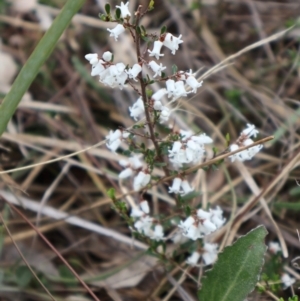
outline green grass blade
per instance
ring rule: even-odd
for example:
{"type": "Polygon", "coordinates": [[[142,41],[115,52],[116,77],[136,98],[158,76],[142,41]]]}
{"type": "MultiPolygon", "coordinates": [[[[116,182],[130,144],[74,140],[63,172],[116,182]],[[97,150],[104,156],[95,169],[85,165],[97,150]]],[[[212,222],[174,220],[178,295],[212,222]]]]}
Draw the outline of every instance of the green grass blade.
{"type": "Polygon", "coordinates": [[[4,99],[0,107],[0,137],[5,130],[10,119],[16,110],[19,103],[38,73],[41,66],[42,66],[53,50],[58,40],[71,21],[72,17],[76,14],[86,0],[68,0],[58,16],[57,16],[52,25],[42,38],[26,63],[21,70],[9,92],[4,99]]]}

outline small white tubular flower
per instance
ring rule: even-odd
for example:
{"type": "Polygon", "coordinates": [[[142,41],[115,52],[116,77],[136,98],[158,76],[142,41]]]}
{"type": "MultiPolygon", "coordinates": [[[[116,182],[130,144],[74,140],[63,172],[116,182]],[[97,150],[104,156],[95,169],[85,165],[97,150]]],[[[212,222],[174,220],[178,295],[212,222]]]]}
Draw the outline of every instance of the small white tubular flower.
{"type": "Polygon", "coordinates": [[[136,206],[137,207],[134,207],[132,208],[130,216],[136,219],[141,217],[145,215],[145,214],[140,208],[136,206]]]}
{"type": "Polygon", "coordinates": [[[193,134],[194,136],[193,132],[189,131],[180,130],[180,135],[181,135],[183,140],[190,138],[193,134]]]}
{"type": "Polygon", "coordinates": [[[172,54],[175,55],[176,50],[178,50],[179,46],[179,44],[183,43],[183,40],[181,40],[182,35],[181,34],[178,38],[169,33],[167,33],[164,39],[163,44],[166,47],[170,49],[172,54]]]}
{"type": "Polygon", "coordinates": [[[166,82],[166,87],[168,94],[168,98],[169,98],[176,95],[175,92],[176,94],[176,90],[175,81],[171,79],[168,79],[166,82]]]}
{"type": "Polygon", "coordinates": [[[125,31],[125,27],[123,25],[119,24],[117,24],[117,26],[115,28],[111,29],[107,28],[107,29],[110,33],[110,36],[115,38],[115,41],[118,41],[118,36],[124,32],[125,31]]]}
{"type": "Polygon", "coordinates": [[[165,55],[160,53],[160,52],[163,45],[164,44],[160,41],[156,41],[155,40],[153,49],[151,52],[148,48],[149,56],[151,56],[149,57],[154,56],[158,61],[160,57],[164,56],[165,55]]]}
{"type": "Polygon", "coordinates": [[[284,287],[284,289],[286,289],[294,284],[296,280],[288,274],[287,273],[283,273],[281,276],[281,280],[284,287]]]}
{"type": "MultiPolygon", "coordinates": [[[[229,151],[231,152],[235,151],[239,149],[239,146],[237,144],[233,144],[229,146],[229,151]]],[[[232,160],[230,161],[233,162],[238,158],[238,153],[230,156],[228,157],[232,160]]]]}
{"type": "Polygon", "coordinates": [[[137,191],[143,188],[149,183],[151,178],[150,174],[147,174],[142,171],[141,170],[135,178],[134,177],[133,186],[134,190],[137,191]]]}
{"type": "Polygon", "coordinates": [[[153,108],[156,110],[161,111],[163,107],[162,103],[160,102],[162,101],[156,100],[155,100],[153,104],[153,108]]]}
{"type": "Polygon", "coordinates": [[[128,1],[125,5],[122,1],[121,4],[121,6],[116,6],[117,9],[118,7],[121,11],[121,17],[124,18],[129,17],[131,16],[131,12],[130,14],[128,7],[129,3],[128,1]]]}
{"type": "Polygon", "coordinates": [[[201,234],[196,221],[194,217],[190,216],[184,221],[185,222],[180,221],[180,224],[177,226],[182,229],[182,234],[187,237],[193,240],[198,240],[196,239],[200,238],[204,236],[201,234]]]}
{"type": "Polygon", "coordinates": [[[142,67],[138,64],[134,64],[133,67],[128,70],[129,71],[125,70],[125,71],[129,77],[130,78],[134,80],[134,81],[138,81],[137,80],[136,78],[138,74],[142,71],[142,67]]]}
{"type": "Polygon", "coordinates": [[[161,107],[161,112],[159,118],[159,123],[162,123],[160,124],[167,122],[169,120],[170,114],[170,109],[164,106],[161,107]]]}
{"type": "Polygon", "coordinates": [[[195,79],[196,78],[192,76],[188,76],[188,78],[186,80],[186,84],[192,88],[192,92],[195,93],[197,92],[197,88],[201,87],[203,83],[203,81],[199,82],[195,79]]]}
{"type": "Polygon", "coordinates": [[[211,215],[210,219],[213,224],[216,225],[217,228],[219,228],[225,224],[226,220],[227,219],[223,218],[223,213],[222,209],[218,206],[217,205],[216,209],[210,209],[210,213],[211,215]]]}
{"type": "Polygon", "coordinates": [[[218,245],[216,244],[205,243],[203,249],[204,249],[204,253],[202,255],[203,260],[205,264],[205,265],[209,265],[214,263],[217,259],[218,255],[218,245]]]}
{"type": "Polygon", "coordinates": [[[251,124],[247,124],[247,128],[242,131],[241,134],[243,134],[247,136],[248,136],[248,138],[252,137],[252,135],[255,139],[256,137],[259,132],[255,127],[255,125],[251,124]]]}
{"type": "Polygon", "coordinates": [[[175,84],[175,93],[174,93],[175,95],[173,96],[178,97],[187,96],[187,93],[185,89],[184,82],[182,81],[177,81],[175,84]]]}
{"type": "Polygon", "coordinates": [[[203,210],[204,209],[198,209],[197,212],[197,216],[201,219],[210,219],[211,217],[211,213],[203,210]]]}
{"type": "Polygon", "coordinates": [[[146,214],[149,214],[150,213],[150,209],[149,206],[148,201],[144,200],[140,202],[140,207],[142,211],[146,214]]]}
{"type": "Polygon", "coordinates": [[[142,114],[143,115],[145,111],[144,104],[142,98],[140,97],[133,105],[132,107],[129,107],[130,115],[136,122],[142,114]]]}
{"type": "Polygon", "coordinates": [[[151,236],[149,237],[152,239],[157,241],[162,240],[164,236],[163,228],[160,224],[156,224],[158,225],[155,225],[154,230],[151,236]]]}
{"type": "Polygon", "coordinates": [[[109,62],[112,60],[113,54],[111,52],[107,51],[103,53],[102,57],[104,61],[109,62]]]}
{"type": "Polygon", "coordinates": [[[99,59],[98,58],[98,54],[96,53],[92,53],[94,54],[89,54],[85,55],[85,59],[88,60],[91,65],[93,65],[97,63],[99,59]]]}
{"type": "Polygon", "coordinates": [[[171,185],[169,188],[169,193],[173,193],[177,194],[181,192],[180,188],[181,186],[182,180],[179,178],[177,177],[173,179],[172,187],[171,185]]]}
{"type": "Polygon", "coordinates": [[[148,65],[149,65],[152,70],[155,74],[153,76],[154,79],[157,75],[161,76],[162,71],[166,69],[166,67],[161,64],[163,63],[161,63],[158,65],[155,61],[151,60],[153,61],[150,61],[148,65]]]}
{"type": "Polygon", "coordinates": [[[280,244],[277,242],[270,242],[269,245],[269,250],[268,248],[269,252],[270,252],[274,254],[277,254],[278,252],[282,252],[282,250],[280,244]]]}
{"type": "Polygon", "coordinates": [[[194,190],[190,185],[187,180],[183,180],[181,184],[182,190],[181,195],[183,196],[193,191],[194,190]]]}
{"type": "Polygon", "coordinates": [[[118,176],[119,179],[123,179],[131,177],[133,175],[133,171],[132,169],[128,167],[129,168],[127,168],[121,172],[120,173],[118,176]]]}
{"type": "Polygon", "coordinates": [[[202,134],[201,134],[197,136],[191,136],[191,140],[199,144],[199,145],[208,144],[212,143],[213,142],[212,138],[211,138],[204,133],[202,134]]]}
{"type": "MultiPolygon", "coordinates": [[[[161,88],[163,89],[160,89],[151,96],[151,100],[152,98],[155,101],[159,101],[166,93],[167,95],[167,90],[165,88],[161,88]]],[[[160,110],[159,108],[158,110],[160,110]]]]}
{"type": "Polygon", "coordinates": [[[141,216],[137,222],[135,222],[134,226],[138,231],[138,232],[142,233],[147,236],[148,236],[152,235],[153,231],[151,228],[153,224],[153,218],[148,215],[144,215],[146,216],[141,216]]]}
{"type": "Polygon", "coordinates": [[[187,258],[186,263],[193,266],[197,265],[198,262],[200,257],[201,257],[201,254],[198,252],[196,251],[194,252],[187,258]]]}
{"type": "Polygon", "coordinates": [[[108,136],[106,136],[107,141],[106,145],[112,152],[116,152],[117,148],[121,145],[121,140],[122,134],[120,130],[117,130],[113,132],[111,129],[108,136]]]}
{"type": "Polygon", "coordinates": [[[105,69],[104,65],[102,64],[105,63],[101,60],[98,61],[98,62],[92,65],[91,77],[92,76],[100,75],[105,69]]]}
{"type": "Polygon", "coordinates": [[[203,235],[208,235],[213,232],[217,230],[216,224],[215,226],[209,219],[205,219],[202,223],[199,228],[200,228],[200,233],[203,233],[203,235]]]}
{"type": "Polygon", "coordinates": [[[179,153],[182,147],[182,143],[179,141],[175,141],[173,144],[172,150],[167,151],[169,152],[169,156],[171,156],[175,155],[179,153]]]}
{"type": "MultiPolygon", "coordinates": [[[[135,156],[131,157],[127,160],[120,160],[119,163],[122,166],[127,168],[121,172],[118,177],[120,178],[118,179],[122,179],[130,177],[133,175],[133,171],[138,169],[141,168],[142,168],[143,164],[140,160],[138,156],[135,156]]],[[[122,136],[124,137],[124,132],[122,136]]]]}

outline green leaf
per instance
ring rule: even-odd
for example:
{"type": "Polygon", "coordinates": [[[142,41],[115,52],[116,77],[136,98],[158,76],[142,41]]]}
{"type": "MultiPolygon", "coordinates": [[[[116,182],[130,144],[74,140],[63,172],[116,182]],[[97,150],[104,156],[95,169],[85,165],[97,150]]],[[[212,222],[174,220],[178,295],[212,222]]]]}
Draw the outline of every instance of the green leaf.
{"type": "Polygon", "coordinates": [[[115,198],[115,189],[113,188],[109,188],[107,191],[107,195],[113,200],[115,200],[116,196],[115,198]]]}
{"type": "Polygon", "coordinates": [[[18,286],[22,288],[26,288],[28,286],[32,279],[32,274],[30,270],[29,270],[27,266],[19,266],[16,271],[16,275],[17,281],[18,286]]]}
{"type": "Polygon", "coordinates": [[[120,8],[117,8],[115,12],[115,16],[116,20],[120,19],[121,15],[121,11],[120,8]]]}
{"type": "Polygon", "coordinates": [[[105,10],[108,16],[109,14],[110,16],[110,11],[111,9],[109,4],[105,4],[105,10]]]}
{"type": "Polygon", "coordinates": [[[176,74],[178,70],[178,68],[175,64],[173,65],[172,66],[172,74],[176,74]]]}
{"type": "Polygon", "coordinates": [[[155,4],[154,0],[151,0],[149,3],[148,7],[148,11],[150,11],[154,9],[154,2],[155,4]]]}
{"type": "Polygon", "coordinates": [[[276,202],[274,205],[275,208],[282,208],[294,211],[300,211],[300,202],[292,202],[294,203],[286,202],[276,202]]]}
{"type": "Polygon", "coordinates": [[[198,294],[199,301],[211,301],[215,300],[222,301],[243,301],[254,288],[259,279],[259,277],[264,261],[264,255],[266,251],[266,247],[264,241],[267,231],[264,226],[260,226],[237,240],[233,245],[225,248],[223,252],[219,254],[219,258],[212,269],[207,272],[202,282],[202,287],[198,294]]]}
{"type": "Polygon", "coordinates": [[[293,188],[289,191],[289,195],[293,196],[300,195],[300,187],[298,186],[293,188]]]}
{"type": "Polygon", "coordinates": [[[167,27],[165,26],[164,25],[161,29],[160,34],[162,35],[167,31],[167,27]]]}

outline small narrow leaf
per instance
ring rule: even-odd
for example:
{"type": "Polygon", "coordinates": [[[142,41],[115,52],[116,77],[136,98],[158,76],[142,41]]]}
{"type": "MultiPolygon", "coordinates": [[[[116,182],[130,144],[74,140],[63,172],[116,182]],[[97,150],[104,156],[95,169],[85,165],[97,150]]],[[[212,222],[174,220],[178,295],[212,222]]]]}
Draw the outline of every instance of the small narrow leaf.
{"type": "Polygon", "coordinates": [[[202,282],[202,287],[198,294],[199,301],[210,301],[214,300],[223,301],[243,301],[254,288],[259,279],[259,277],[264,261],[263,257],[266,251],[266,247],[264,241],[267,232],[264,226],[260,226],[251,231],[246,235],[240,238],[231,246],[225,248],[223,252],[219,254],[218,260],[212,269],[208,271],[202,282]]]}
{"type": "Polygon", "coordinates": [[[115,200],[116,196],[115,198],[115,189],[113,188],[109,188],[107,191],[107,195],[113,200],[115,200]]]}
{"type": "Polygon", "coordinates": [[[160,34],[162,35],[167,31],[167,27],[165,26],[164,25],[161,29],[160,34]]]}
{"type": "Polygon", "coordinates": [[[109,14],[110,16],[110,12],[111,8],[109,4],[105,4],[105,10],[108,16],[109,14]]]}
{"type": "Polygon", "coordinates": [[[154,2],[155,4],[154,0],[151,0],[149,3],[148,7],[148,11],[150,11],[154,9],[154,2]]]}

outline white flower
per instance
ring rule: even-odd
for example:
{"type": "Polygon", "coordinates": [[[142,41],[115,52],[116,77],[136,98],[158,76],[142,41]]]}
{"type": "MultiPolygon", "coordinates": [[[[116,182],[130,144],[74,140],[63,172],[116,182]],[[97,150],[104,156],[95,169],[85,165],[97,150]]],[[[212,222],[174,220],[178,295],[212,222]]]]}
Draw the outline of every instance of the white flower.
{"type": "Polygon", "coordinates": [[[167,33],[164,39],[163,44],[166,47],[170,49],[172,54],[175,55],[176,50],[178,50],[179,46],[179,44],[183,43],[183,40],[181,40],[182,35],[181,34],[178,38],[169,33],[167,33]]]}
{"type": "Polygon", "coordinates": [[[138,80],[136,78],[138,74],[142,71],[142,67],[138,64],[134,64],[132,68],[130,68],[127,72],[125,69],[125,71],[129,77],[130,78],[136,81],[138,80]]]}
{"type": "Polygon", "coordinates": [[[193,191],[194,190],[190,185],[187,180],[183,180],[185,181],[182,181],[181,186],[183,190],[182,189],[181,195],[183,196],[193,191]]]}
{"type": "Polygon", "coordinates": [[[118,41],[118,36],[124,32],[125,31],[125,27],[121,24],[117,24],[117,26],[115,28],[111,29],[107,28],[107,29],[110,33],[110,36],[115,38],[115,41],[118,41]]]}
{"type": "Polygon", "coordinates": [[[94,54],[89,54],[85,55],[85,59],[87,59],[91,65],[93,65],[97,63],[99,59],[98,58],[98,54],[96,53],[92,53],[94,54]]]}
{"type": "Polygon", "coordinates": [[[166,82],[166,86],[168,94],[168,98],[172,97],[170,96],[175,96],[176,89],[175,85],[175,81],[171,79],[168,79],[166,82]]]}
{"type": "Polygon", "coordinates": [[[204,133],[202,134],[201,134],[197,136],[191,136],[191,140],[199,144],[199,145],[208,144],[212,143],[214,141],[211,138],[204,133]]]}
{"type": "Polygon", "coordinates": [[[140,202],[140,207],[142,211],[146,214],[149,214],[150,213],[150,209],[149,206],[148,201],[144,200],[140,202]]]}
{"type": "Polygon", "coordinates": [[[175,84],[175,91],[174,96],[177,97],[187,96],[187,93],[185,89],[184,82],[182,81],[177,81],[175,84]]]}
{"type": "Polygon", "coordinates": [[[278,254],[277,253],[282,251],[280,244],[277,242],[270,242],[269,245],[269,251],[274,254],[278,254]]]}
{"type": "MultiPolygon", "coordinates": [[[[167,92],[168,91],[164,88],[160,89],[151,96],[151,100],[152,98],[155,102],[160,100],[167,92]]],[[[153,107],[155,108],[153,109],[160,110],[160,108],[157,108],[153,107]]],[[[155,107],[155,104],[154,105],[155,107]]]]}
{"type": "Polygon", "coordinates": [[[173,193],[177,194],[181,192],[180,189],[180,188],[182,181],[180,178],[177,177],[173,179],[173,182],[171,187],[169,187],[169,193],[173,193]]]}
{"type": "MultiPolygon", "coordinates": [[[[122,166],[127,168],[121,172],[118,177],[121,179],[127,178],[133,175],[133,171],[138,169],[141,168],[142,168],[143,164],[140,160],[138,156],[135,156],[128,158],[128,160],[120,160],[119,163],[122,166]]],[[[123,139],[124,137],[124,132],[123,134],[123,139]]]]}
{"type": "Polygon", "coordinates": [[[151,52],[148,48],[149,56],[155,56],[155,57],[158,61],[159,57],[164,56],[165,55],[160,53],[160,52],[163,45],[164,44],[160,41],[156,41],[155,40],[153,49],[151,52]]]}
{"type": "Polygon", "coordinates": [[[129,106],[130,115],[136,122],[140,116],[144,114],[145,110],[143,101],[141,97],[132,105],[134,106],[130,107],[129,106]]]}
{"type": "Polygon", "coordinates": [[[281,277],[281,280],[284,287],[284,289],[286,289],[294,284],[296,280],[288,274],[287,273],[283,273],[281,277]]]}
{"type": "Polygon", "coordinates": [[[98,62],[92,65],[91,77],[92,76],[100,75],[105,69],[104,64],[103,66],[104,61],[100,60],[98,62]]]}
{"type": "Polygon", "coordinates": [[[162,106],[161,109],[160,118],[159,116],[159,121],[161,124],[167,122],[169,120],[170,114],[170,109],[164,106],[162,106]]]}
{"type": "Polygon", "coordinates": [[[255,139],[256,137],[259,132],[255,127],[255,125],[251,124],[247,124],[247,128],[242,131],[241,134],[243,134],[249,137],[249,138],[253,136],[254,136],[255,139]]]}
{"type": "Polygon", "coordinates": [[[162,71],[166,69],[166,67],[161,64],[163,63],[161,63],[158,65],[155,61],[151,60],[153,61],[150,61],[148,65],[149,65],[152,70],[155,74],[153,76],[154,79],[157,75],[161,76],[162,71]]]}
{"type": "Polygon", "coordinates": [[[169,152],[169,156],[172,156],[178,154],[180,150],[182,147],[182,143],[179,141],[175,141],[173,144],[172,150],[167,151],[169,152]]]}
{"type": "Polygon", "coordinates": [[[201,257],[201,254],[198,252],[196,251],[194,252],[187,258],[186,263],[193,266],[197,265],[198,262],[200,257],[201,257]]]}
{"type": "Polygon", "coordinates": [[[109,62],[112,60],[113,54],[111,52],[107,51],[103,53],[102,57],[104,61],[109,62]]]}
{"type": "Polygon", "coordinates": [[[209,265],[214,263],[217,259],[218,255],[218,250],[217,252],[218,245],[216,244],[205,243],[203,249],[204,249],[204,253],[202,255],[203,260],[205,264],[205,265],[209,265]]]}
{"type": "Polygon", "coordinates": [[[135,178],[134,177],[133,186],[134,190],[137,191],[143,188],[149,183],[151,178],[150,174],[147,174],[142,171],[141,170],[135,178]]]}
{"type": "Polygon", "coordinates": [[[121,6],[115,6],[121,10],[121,17],[124,18],[129,17],[131,16],[131,12],[130,14],[128,7],[129,3],[128,1],[125,5],[122,1],[121,4],[121,6]]]}
{"type": "Polygon", "coordinates": [[[190,138],[193,134],[193,132],[189,131],[180,130],[180,135],[181,135],[183,140],[190,138]]]}
{"type": "Polygon", "coordinates": [[[162,240],[164,236],[163,228],[160,224],[156,224],[158,225],[155,225],[154,230],[151,236],[150,237],[150,238],[155,240],[157,241],[162,240]]]}
{"type": "Polygon", "coordinates": [[[120,173],[118,176],[119,179],[123,179],[131,177],[133,175],[133,171],[132,169],[128,167],[129,168],[127,168],[121,172],[120,173]]]}
{"type": "Polygon", "coordinates": [[[203,83],[203,81],[199,82],[195,79],[196,78],[192,76],[188,76],[188,78],[186,80],[186,84],[190,86],[192,88],[192,92],[195,93],[197,92],[197,88],[201,87],[203,83]]]}
{"type": "Polygon", "coordinates": [[[224,218],[223,217],[223,213],[222,209],[218,206],[217,205],[216,209],[210,209],[210,213],[211,215],[210,220],[211,220],[213,224],[215,224],[217,228],[220,228],[225,223],[226,219],[224,218]]]}
{"type": "Polygon", "coordinates": [[[107,141],[106,145],[112,152],[116,152],[117,148],[121,145],[121,140],[122,134],[120,130],[117,130],[113,132],[111,129],[108,136],[106,136],[107,141]]]}

